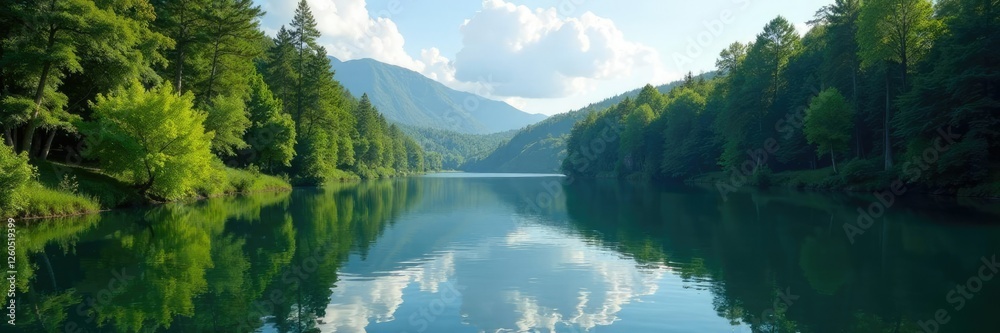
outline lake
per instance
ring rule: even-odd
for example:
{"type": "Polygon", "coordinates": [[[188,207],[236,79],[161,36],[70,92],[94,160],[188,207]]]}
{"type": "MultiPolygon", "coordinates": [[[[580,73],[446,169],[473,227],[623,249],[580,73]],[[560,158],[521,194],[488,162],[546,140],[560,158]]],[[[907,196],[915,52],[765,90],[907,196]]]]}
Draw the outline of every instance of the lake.
{"type": "Polygon", "coordinates": [[[873,195],[749,190],[723,197],[712,187],[663,187],[611,181],[574,180],[552,175],[479,175],[454,173],[350,184],[108,212],[94,216],[60,219],[18,227],[16,332],[769,332],[1000,332],[1000,280],[992,261],[1000,250],[1000,204],[952,198],[901,197],[884,206],[873,195]]]}

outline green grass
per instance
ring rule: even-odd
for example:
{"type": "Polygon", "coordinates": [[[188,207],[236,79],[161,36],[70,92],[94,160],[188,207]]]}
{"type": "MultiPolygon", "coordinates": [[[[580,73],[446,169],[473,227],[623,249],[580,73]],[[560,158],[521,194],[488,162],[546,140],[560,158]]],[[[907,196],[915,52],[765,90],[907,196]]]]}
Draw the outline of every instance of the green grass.
{"type": "Polygon", "coordinates": [[[227,186],[226,193],[246,193],[270,191],[287,191],[291,190],[291,185],[286,181],[277,177],[246,170],[227,168],[226,173],[229,185],[227,186]]]}
{"type": "MultiPolygon", "coordinates": [[[[148,204],[149,200],[137,193],[134,187],[111,176],[104,174],[97,169],[44,161],[33,161],[38,171],[38,185],[28,192],[29,206],[23,214],[30,217],[69,215],[79,214],[124,206],[148,204]]],[[[225,168],[225,182],[209,182],[197,187],[196,195],[202,197],[214,197],[233,194],[272,191],[290,191],[292,186],[286,180],[254,171],[225,168]]]]}
{"type": "Polygon", "coordinates": [[[986,180],[975,186],[959,189],[957,195],[963,197],[999,198],[1000,198],[1000,164],[994,164],[990,166],[990,170],[992,170],[986,180]]]}
{"type": "Polygon", "coordinates": [[[773,175],[773,181],[775,185],[780,186],[796,188],[800,189],[805,188],[828,188],[832,186],[836,186],[839,181],[840,177],[833,172],[832,167],[822,169],[808,170],[785,171],[773,175]]]}
{"type": "Polygon", "coordinates": [[[98,212],[102,209],[96,199],[87,196],[51,189],[37,183],[29,186],[24,194],[27,201],[25,207],[19,214],[22,217],[46,217],[75,215],[98,212]]]}
{"type": "Polygon", "coordinates": [[[37,168],[39,176],[38,180],[43,185],[51,189],[58,189],[66,177],[75,178],[77,185],[77,192],[85,196],[94,198],[103,208],[110,208],[143,203],[144,199],[129,185],[101,172],[96,169],[80,166],[76,166],[44,161],[31,161],[37,168]]]}

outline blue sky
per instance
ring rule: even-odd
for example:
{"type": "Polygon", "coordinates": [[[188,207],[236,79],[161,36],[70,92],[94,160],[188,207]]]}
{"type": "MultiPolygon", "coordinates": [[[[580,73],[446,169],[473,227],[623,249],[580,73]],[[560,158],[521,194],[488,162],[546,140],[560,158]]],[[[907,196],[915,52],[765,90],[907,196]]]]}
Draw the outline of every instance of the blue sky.
{"type": "MultiPolygon", "coordinates": [[[[688,71],[696,73],[712,70],[719,51],[734,41],[750,42],[768,21],[779,15],[786,17],[803,33],[816,10],[834,0],[765,1],[761,0],[707,0],[703,1],[647,0],[618,1],[588,0],[309,0],[324,37],[320,40],[330,54],[343,60],[370,58],[415,70],[450,87],[505,101],[527,112],[553,114],[569,111],[648,83],[661,84],[678,79],[688,71]]],[[[268,12],[261,24],[270,34],[290,21],[296,1],[254,0],[268,12]]]]}

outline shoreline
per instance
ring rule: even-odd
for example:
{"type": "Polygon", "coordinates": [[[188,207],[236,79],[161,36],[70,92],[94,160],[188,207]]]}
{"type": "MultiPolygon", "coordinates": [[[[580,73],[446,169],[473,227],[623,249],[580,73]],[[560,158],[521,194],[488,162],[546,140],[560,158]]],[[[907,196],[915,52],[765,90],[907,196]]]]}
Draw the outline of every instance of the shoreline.
{"type": "MultiPolygon", "coordinates": [[[[67,214],[43,215],[41,216],[33,215],[11,216],[21,221],[44,221],[42,220],[76,217],[94,215],[112,211],[136,208],[152,207],[174,203],[195,203],[212,199],[268,193],[292,192],[296,189],[320,188],[332,184],[346,184],[370,180],[357,177],[331,180],[322,184],[310,185],[295,185],[285,182],[287,186],[279,187],[271,187],[258,190],[224,193],[216,195],[200,195],[192,197],[170,201],[148,201],[141,203],[129,203],[107,208],[91,211],[83,211],[67,214]]],[[[394,176],[382,179],[388,179],[412,176],[425,173],[412,173],[410,174],[394,176]]],[[[48,189],[55,191],[59,190],[48,189]]]]}

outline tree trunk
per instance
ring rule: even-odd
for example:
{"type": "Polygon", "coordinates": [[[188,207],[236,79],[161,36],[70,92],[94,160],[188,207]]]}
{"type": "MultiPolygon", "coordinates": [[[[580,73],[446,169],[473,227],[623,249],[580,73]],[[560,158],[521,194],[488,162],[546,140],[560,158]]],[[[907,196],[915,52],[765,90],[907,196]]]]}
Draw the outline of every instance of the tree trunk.
{"type": "MultiPolygon", "coordinates": [[[[858,98],[857,77],[857,69],[852,63],[852,97],[854,110],[856,115],[860,114],[858,98]]],[[[856,121],[855,124],[856,146],[856,157],[860,159],[863,155],[861,140],[861,129],[864,122],[856,121]]]]}
{"type": "Polygon", "coordinates": [[[179,49],[177,54],[175,76],[175,85],[176,91],[175,91],[178,95],[182,95],[182,85],[183,69],[184,51],[178,46],[179,49]]]}
{"type": "MultiPolygon", "coordinates": [[[[27,128],[24,135],[22,151],[27,151],[30,155],[32,147],[34,132],[38,125],[37,119],[41,110],[41,105],[43,101],[44,93],[44,89],[47,83],[47,79],[51,70],[52,65],[51,61],[45,61],[43,65],[39,81],[36,87],[35,96],[35,109],[31,117],[27,123],[27,128]]],[[[49,54],[54,46],[57,30],[54,26],[50,26],[48,38],[45,53],[49,54]]]]}
{"type": "Polygon", "coordinates": [[[51,129],[48,134],[48,136],[40,154],[40,159],[42,160],[46,160],[48,156],[51,149],[52,144],[57,131],[56,129],[51,129]]]}
{"type": "Polygon", "coordinates": [[[836,164],[834,151],[831,147],[831,153],[830,151],[831,156],[831,160],[834,172],[836,174],[838,173],[836,164]]]}
{"type": "MultiPolygon", "coordinates": [[[[44,95],[44,89],[47,82],[47,78],[51,69],[51,63],[47,61],[43,67],[42,72],[35,93],[35,109],[30,119],[29,118],[22,142],[23,146],[21,151],[31,152],[32,148],[34,133],[39,124],[38,123],[38,117],[40,113],[44,95]]],[[[54,31],[49,37],[54,38],[54,31]]]]}
{"type": "Polygon", "coordinates": [[[37,156],[41,139],[39,136],[33,136],[31,144],[27,153],[30,159],[36,156],[37,156]]]}
{"type": "Polygon", "coordinates": [[[4,137],[4,141],[6,145],[12,148],[12,150],[17,148],[15,147],[13,140],[11,130],[10,128],[5,128],[3,133],[4,137]]]}
{"type": "Polygon", "coordinates": [[[18,127],[14,127],[8,130],[10,130],[10,137],[12,145],[11,144],[12,149],[16,152],[20,142],[18,141],[19,135],[18,127]]]}
{"type": "Polygon", "coordinates": [[[214,81],[215,81],[218,64],[219,52],[219,41],[216,41],[214,45],[213,57],[212,62],[208,84],[207,88],[205,92],[205,99],[206,103],[211,103],[213,92],[214,81]]]}
{"type": "Polygon", "coordinates": [[[892,152],[892,148],[889,122],[891,115],[890,94],[891,96],[890,87],[889,69],[887,67],[885,80],[886,88],[885,110],[884,119],[884,141],[885,145],[884,150],[884,162],[885,170],[889,170],[893,167],[892,152]]]}

